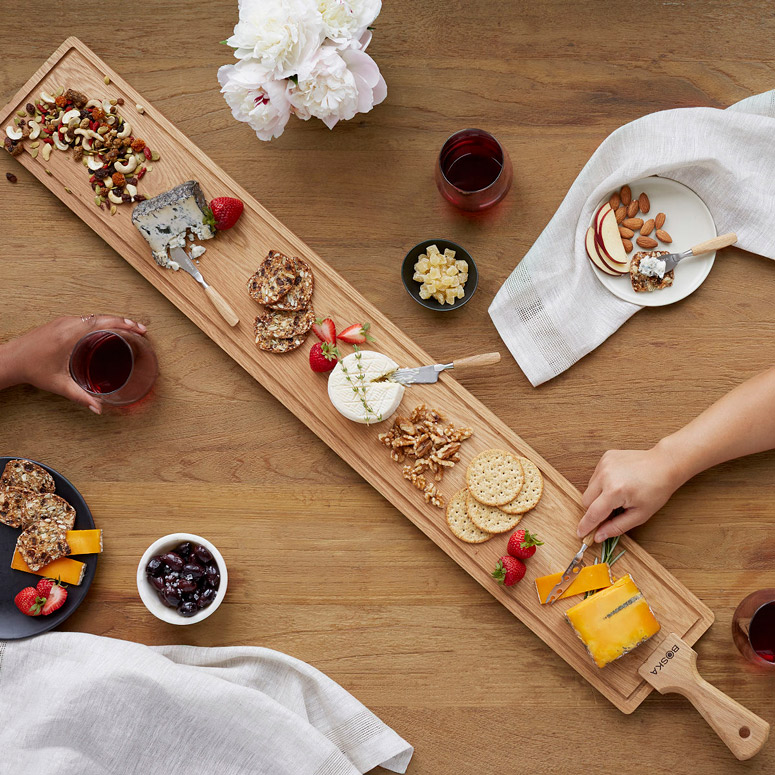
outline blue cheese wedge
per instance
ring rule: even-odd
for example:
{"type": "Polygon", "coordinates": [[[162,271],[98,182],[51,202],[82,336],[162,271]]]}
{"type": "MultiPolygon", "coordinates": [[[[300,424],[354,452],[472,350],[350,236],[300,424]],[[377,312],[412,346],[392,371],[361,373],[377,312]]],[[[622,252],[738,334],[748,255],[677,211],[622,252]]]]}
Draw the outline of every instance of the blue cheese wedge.
{"type": "Polygon", "coordinates": [[[403,385],[386,379],[396,371],[398,364],[384,354],[373,351],[359,351],[346,356],[333,368],[328,381],[328,393],[333,405],[341,414],[352,421],[364,424],[371,424],[381,422],[396,412],[403,397],[405,389],[403,385]]]}
{"type": "Polygon", "coordinates": [[[160,266],[176,270],[180,269],[178,263],[170,259],[168,252],[169,248],[178,247],[185,248],[187,238],[192,239],[212,239],[215,235],[215,230],[212,224],[212,217],[200,186],[196,181],[191,180],[157,196],[139,203],[132,212],[132,221],[151,246],[153,257],[160,266]]]}

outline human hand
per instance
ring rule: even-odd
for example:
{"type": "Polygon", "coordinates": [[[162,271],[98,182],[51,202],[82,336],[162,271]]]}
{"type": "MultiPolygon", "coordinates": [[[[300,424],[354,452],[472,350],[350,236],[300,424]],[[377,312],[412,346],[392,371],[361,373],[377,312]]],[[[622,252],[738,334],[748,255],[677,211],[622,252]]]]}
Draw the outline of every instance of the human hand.
{"type": "Polygon", "coordinates": [[[599,543],[610,537],[620,535],[634,527],[644,523],[667,502],[673,493],[684,481],[672,454],[661,443],[647,451],[615,450],[606,452],[599,462],[582,497],[583,504],[587,510],[578,525],[578,537],[583,537],[596,528],[595,541],[599,543]],[[611,515],[617,509],[617,515],[611,515]]]}
{"type": "Polygon", "coordinates": [[[3,345],[4,367],[4,382],[0,387],[13,384],[27,383],[47,391],[58,394],[87,407],[97,414],[101,414],[102,407],[101,401],[84,390],[73,380],[69,372],[69,359],[76,342],[91,331],[103,329],[133,332],[144,336],[147,329],[143,324],[112,315],[72,316],[61,317],[30,331],[3,345]]]}

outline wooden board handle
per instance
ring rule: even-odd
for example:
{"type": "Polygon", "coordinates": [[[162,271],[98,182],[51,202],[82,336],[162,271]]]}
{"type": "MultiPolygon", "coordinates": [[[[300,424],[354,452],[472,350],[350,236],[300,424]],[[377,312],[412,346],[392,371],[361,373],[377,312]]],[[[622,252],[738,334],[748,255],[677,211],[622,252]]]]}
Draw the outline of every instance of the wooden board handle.
{"type": "Polygon", "coordinates": [[[706,681],[699,675],[696,665],[697,653],[677,635],[671,632],[638,670],[640,676],[661,693],[679,693],[686,697],[701,714],[736,757],[741,760],[749,759],[761,750],[769,736],[770,725],[762,719],[706,681]]]}
{"type": "Polygon", "coordinates": [[[205,291],[223,319],[232,327],[236,326],[239,322],[239,318],[227,301],[211,286],[206,286],[205,291]]]}
{"type": "Polygon", "coordinates": [[[453,361],[453,369],[460,369],[482,367],[497,364],[500,360],[500,353],[494,352],[492,353],[482,354],[460,358],[453,361]]]}
{"type": "Polygon", "coordinates": [[[696,256],[705,253],[714,251],[731,245],[737,242],[737,235],[731,232],[726,234],[718,236],[694,246],[692,249],[692,254],[696,256]]]}

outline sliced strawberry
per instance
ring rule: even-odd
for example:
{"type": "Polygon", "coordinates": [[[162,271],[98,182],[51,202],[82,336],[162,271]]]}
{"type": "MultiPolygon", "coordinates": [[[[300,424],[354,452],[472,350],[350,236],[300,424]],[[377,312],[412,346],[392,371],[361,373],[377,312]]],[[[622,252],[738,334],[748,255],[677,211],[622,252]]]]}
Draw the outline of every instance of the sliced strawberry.
{"type": "Polygon", "coordinates": [[[354,324],[346,328],[338,334],[337,338],[351,344],[362,344],[375,341],[373,337],[368,333],[370,328],[370,323],[365,323],[361,324],[354,324]]]}
{"type": "Polygon", "coordinates": [[[15,596],[14,601],[18,609],[27,616],[39,616],[46,602],[46,597],[40,596],[36,587],[28,587],[23,589],[15,596]]]}
{"type": "Polygon", "coordinates": [[[330,318],[322,319],[318,317],[312,327],[313,333],[322,341],[334,345],[337,339],[336,331],[334,322],[330,318]]]}
{"type": "MultiPolygon", "coordinates": [[[[56,611],[63,606],[67,598],[67,590],[58,581],[54,581],[50,586],[48,596],[46,601],[42,608],[41,613],[47,615],[56,611]]],[[[37,586],[40,588],[40,584],[37,586]]]]}
{"type": "Polygon", "coordinates": [[[316,342],[311,348],[309,356],[311,369],[316,372],[327,372],[332,370],[337,364],[340,354],[336,347],[326,342],[316,342]]]}

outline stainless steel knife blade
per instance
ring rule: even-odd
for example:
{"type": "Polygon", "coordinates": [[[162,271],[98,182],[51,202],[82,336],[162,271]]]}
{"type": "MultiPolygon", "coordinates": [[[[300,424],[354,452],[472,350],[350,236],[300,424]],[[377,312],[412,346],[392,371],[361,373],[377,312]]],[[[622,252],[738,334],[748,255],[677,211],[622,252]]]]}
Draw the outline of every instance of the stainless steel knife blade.
{"type": "Polygon", "coordinates": [[[208,286],[201,273],[185,250],[180,247],[170,248],[170,256],[181,268],[192,276],[206,289],[208,286]]]}
{"type": "Polygon", "coordinates": [[[437,364],[420,367],[399,369],[389,376],[391,380],[405,385],[414,384],[429,384],[437,382],[441,371],[452,367],[452,364],[443,365],[437,364]]]}
{"type": "Polygon", "coordinates": [[[544,602],[548,604],[552,604],[558,600],[573,582],[583,566],[583,561],[584,553],[594,542],[594,536],[597,528],[594,530],[583,539],[581,548],[575,555],[566,569],[563,573],[560,580],[549,592],[544,602]]]}

